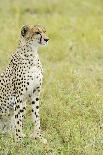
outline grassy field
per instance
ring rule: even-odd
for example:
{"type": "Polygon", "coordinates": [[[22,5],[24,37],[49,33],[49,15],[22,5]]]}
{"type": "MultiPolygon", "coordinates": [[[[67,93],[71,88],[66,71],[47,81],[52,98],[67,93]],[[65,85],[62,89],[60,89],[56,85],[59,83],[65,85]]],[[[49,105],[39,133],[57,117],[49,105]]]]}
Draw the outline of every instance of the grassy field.
{"type": "Polygon", "coordinates": [[[48,46],[40,48],[39,52],[44,70],[44,81],[41,96],[41,122],[44,135],[48,141],[48,145],[46,147],[38,141],[32,140],[28,136],[32,132],[33,126],[31,118],[30,110],[27,110],[27,113],[25,121],[25,132],[27,136],[23,141],[23,143],[18,145],[13,142],[13,138],[8,135],[0,135],[0,155],[103,155],[103,0],[51,0],[37,0],[2,0],[0,3],[0,73],[5,68],[9,61],[10,56],[16,48],[19,39],[20,29],[24,24],[35,24],[39,23],[45,25],[47,28],[47,32],[50,39],[48,46]]]}

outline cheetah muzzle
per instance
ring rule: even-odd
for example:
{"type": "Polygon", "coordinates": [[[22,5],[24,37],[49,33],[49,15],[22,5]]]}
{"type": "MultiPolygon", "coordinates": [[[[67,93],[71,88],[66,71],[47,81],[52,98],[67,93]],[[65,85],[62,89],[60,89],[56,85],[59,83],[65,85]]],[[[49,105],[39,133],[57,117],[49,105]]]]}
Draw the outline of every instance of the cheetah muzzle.
{"type": "Polygon", "coordinates": [[[40,124],[39,105],[40,94],[42,83],[43,75],[43,71],[41,63],[39,58],[38,51],[38,47],[41,45],[46,45],[49,39],[46,35],[46,31],[44,27],[40,25],[36,25],[34,26],[30,25],[26,25],[22,27],[21,31],[20,40],[17,48],[15,53],[12,56],[10,62],[8,66],[5,70],[0,76],[0,130],[5,132],[9,130],[11,127],[13,128],[16,141],[18,141],[22,139],[24,135],[22,129],[23,123],[23,119],[25,114],[26,108],[26,104],[29,98],[32,104],[32,115],[35,126],[33,133],[31,136],[34,138],[38,138],[44,143],[48,142],[42,137],[41,132],[40,124]]]}

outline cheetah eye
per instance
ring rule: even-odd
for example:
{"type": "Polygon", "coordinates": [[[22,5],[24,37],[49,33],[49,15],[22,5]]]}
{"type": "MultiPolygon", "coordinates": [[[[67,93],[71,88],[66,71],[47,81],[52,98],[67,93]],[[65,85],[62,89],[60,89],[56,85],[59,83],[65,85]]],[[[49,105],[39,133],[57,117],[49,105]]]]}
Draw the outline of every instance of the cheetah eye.
{"type": "Polygon", "coordinates": [[[40,32],[35,32],[35,34],[40,34],[40,32]]]}

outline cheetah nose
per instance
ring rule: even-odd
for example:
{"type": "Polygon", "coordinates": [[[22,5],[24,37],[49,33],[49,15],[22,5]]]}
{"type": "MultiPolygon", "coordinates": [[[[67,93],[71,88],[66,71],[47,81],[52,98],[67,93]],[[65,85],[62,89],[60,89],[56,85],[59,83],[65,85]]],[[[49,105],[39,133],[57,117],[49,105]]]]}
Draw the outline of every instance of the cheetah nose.
{"type": "Polygon", "coordinates": [[[49,39],[50,38],[47,38],[43,40],[47,42],[49,39]]]}

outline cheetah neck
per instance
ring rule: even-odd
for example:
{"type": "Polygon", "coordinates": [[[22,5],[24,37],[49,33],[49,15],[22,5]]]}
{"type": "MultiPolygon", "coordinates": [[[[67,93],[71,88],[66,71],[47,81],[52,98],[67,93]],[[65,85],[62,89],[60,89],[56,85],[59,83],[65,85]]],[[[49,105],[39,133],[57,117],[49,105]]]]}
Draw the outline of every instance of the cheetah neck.
{"type": "Polygon", "coordinates": [[[29,56],[34,57],[38,56],[38,47],[35,43],[35,45],[31,42],[23,43],[25,42],[20,42],[17,49],[17,53],[20,55],[22,55],[22,57],[31,57],[29,56]]]}
{"type": "Polygon", "coordinates": [[[16,53],[16,57],[20,57],[20,61],[23,61],[21,62],[26,61],[28,65],[29,64],[31,66],[35,66],[33,65],[37,66],[40,65],[41,67],[41,63],[38,53],[38,46],[37,45],[32,43],[32,42],[29,41],[25,43],[26,42],[22,42],[20,41],[17,49],[15,55],[16,53]]]}

